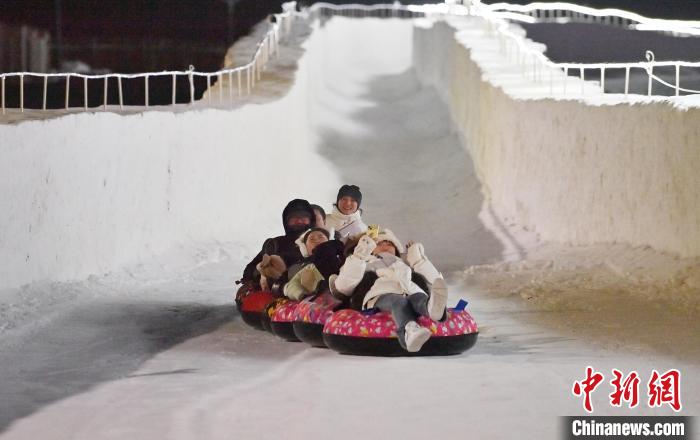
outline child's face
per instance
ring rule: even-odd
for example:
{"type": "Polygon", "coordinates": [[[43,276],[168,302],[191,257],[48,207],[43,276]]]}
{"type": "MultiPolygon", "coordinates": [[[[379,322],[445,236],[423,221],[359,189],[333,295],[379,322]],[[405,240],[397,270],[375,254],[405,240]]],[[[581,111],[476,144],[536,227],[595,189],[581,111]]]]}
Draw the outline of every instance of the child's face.
{"type": "Polygon", "coordinates": [[[391,242],[387,240],[384,240],[379,242],[373,252],[375,255],[386,252],[391,254],[394,255],[396,254],[396,249],[392,242],[391,242]]]}
{"type": "Polygon", "coordinates": [[[328,241],[326,235],[319,231],[314,231],[309,234],[306,240],[306,248],[309,255],[311,255],[314,249],[320,244],[328,241]]]}
{"type": "Polygon", "coordinates": [[[356,212],[358,208],[358,204],[356,200],[349,196],[344,196],[338,200],[337,205],[338,208],[343,214],[348,215],[356,212]]]}

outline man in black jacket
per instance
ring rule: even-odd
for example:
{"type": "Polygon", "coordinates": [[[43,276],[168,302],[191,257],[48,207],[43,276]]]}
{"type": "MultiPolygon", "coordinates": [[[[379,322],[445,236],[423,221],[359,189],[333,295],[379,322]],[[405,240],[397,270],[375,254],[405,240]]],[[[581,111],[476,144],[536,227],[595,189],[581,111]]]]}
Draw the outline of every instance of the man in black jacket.
{"type": "MultiPolygon", "coordinates": [[[[277,255],[283,260],[287,267],[299,263],[304,259],[295,241],[303,232],[316,226],[315,213],[310,203],[302,199],[294,199],[287,204],[282,213],[285,235],[267,239],[263,244],[262,249],[245,268],[241,281],[251,289],[260,290],[260,274],[256,266],[262,261],[265,254],[269,256],[277,255]]],[[[279,279],[278,282],[283,283],[287,280],[279,279]]],[[[286,278],[286,272],[281,276],[286,278]]]]}

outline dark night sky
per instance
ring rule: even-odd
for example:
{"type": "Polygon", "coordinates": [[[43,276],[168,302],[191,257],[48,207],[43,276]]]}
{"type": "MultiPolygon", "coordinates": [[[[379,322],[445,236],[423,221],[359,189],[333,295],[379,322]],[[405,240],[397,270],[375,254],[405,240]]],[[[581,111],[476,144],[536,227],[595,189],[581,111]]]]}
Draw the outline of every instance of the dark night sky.
{"type": "MultiPolygon", "coordinates": [[[[183,68],[191,62],[200,70],[217,70],[230,42],[248,33],[251,27],[269,14],[280,11],[283,0],[237,0],[232,14],[229,18],[226,0],[0,0],[0,21],[11,24],[25,23],[51,32],[56,43],[56,5],[60,5],[63,44],[69,46],[85,46],[84,50],[69,54],[63,59],[83,59],[94,67],[103,67],[118,71],[136,71],[147,69],[183,68]],[[101,53],[88,45],[108,44],[134,47],[133,53],[101,53]],[[144,56],[135,54],[136,50],[145,45],[160,45],[169,49],[171,53],[157,56],[144,56]]],[[[649,16],[700,20],[700,0],[581,0],[576,3],[594,7],[618,7],[649,16]]],[[[356,3],[389,3],[392,1],[351,0],[356,3]]],[[[404,0],[404,3],[424,3],[424,0],[404,0]]],[[[531,0],[510,0],[514,3],[529,3],[531,0]]],[[[349,1],[329,0],[333,3],[346,3],[349,1]]],[[[314,3],[307,0],[301,4],[314,3]]],[[[485,0],[490,3],[496,0],[485,0]]]]}
{"type": "MultiPolygon", "coordinates": [[[[62,34],[68,39],[97,37],[105,39],[136,39],[163,38],[215,43],[225,42],[227,35],[227,6],[225,0],[0,0],[0,21],[12,23],[25,23],[51,30],[55,29],[55,4],[60,4],[63,18],[62,34]]],[[[580,0],[575,3],[596,7],[616,7],[633,11],[650,16],[700,20],[700,0],[580,0]]],[[[283,0],[238,0],[235,7],[233,26],[236,37],[246,33],[250,26],[270,13],[279,11],[283,0]]],[[[512,3],[530,4],[530,0],[511,0],[512,3]]],[[[375,1],[352,0],[359,3],[382,3],[375,1]]],[[[403,3],[423,3],[423,1],[411,0],[403,3]]],[[[333,0],[332,3],[348,3],[333,0]]]]}

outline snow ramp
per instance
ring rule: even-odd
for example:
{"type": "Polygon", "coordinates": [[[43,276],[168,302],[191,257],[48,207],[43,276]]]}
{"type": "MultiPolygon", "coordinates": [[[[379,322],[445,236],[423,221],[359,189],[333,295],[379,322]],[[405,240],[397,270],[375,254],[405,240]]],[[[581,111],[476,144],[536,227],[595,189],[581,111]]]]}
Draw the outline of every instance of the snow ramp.
{"type": "MultiPolygon", "coordinates": [[[[157,257],[173,248],[204,243],[233,243],[241,254],[252,255],[264,237],[281,233],[280,212],[287,200],[301,196],[330,209],[341,183],[359,184],[364,194],[362,206],[366,221],[393,228],[402,240],[420,240],[443,270],[460,269],[469,264],[492,262],[501,258],[503,248],[478,218],[484,201],[474,167],[451,122],[449,111],[432,88],[421,85],[412,66],[413,20],[401,19],[353,19],[338,17],[315,24],[300,53],[294,41],[282,47],[283,57],[264,74],[261,85],[265,99],[253,95],[231,108],[203,108],[196,106],[190,111],[147,111],[135,114],[92,113],[0,126],[1,150],[0,183],[7,215],[1,218],[0,265],[5,272],[0,287],[14,287],[36,281],[78,280],[157,257]],[[298,60],[283,58],[285,53],[300,55],[298,60]]],[[[308,23],[296,23],[297,42],[309,32],[308,23]]]]}

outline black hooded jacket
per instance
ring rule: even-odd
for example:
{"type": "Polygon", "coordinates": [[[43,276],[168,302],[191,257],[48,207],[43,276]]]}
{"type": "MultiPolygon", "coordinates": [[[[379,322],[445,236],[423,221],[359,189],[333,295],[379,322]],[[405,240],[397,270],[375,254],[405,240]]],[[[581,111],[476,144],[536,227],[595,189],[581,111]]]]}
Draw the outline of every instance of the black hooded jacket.
{"type": "MultiPolygon", "coordinates": [[[[285,231],[285,235],[266,239],[261,250],[245,268],[243,274],[241,281],[244,283],[252,283],[259,287],[260,274],[256,268],[257,264],[261,261],[264,254],[281,256],[288,268],[294,264],[301,263],[304,259],[295,241],[303,231],[316,225],[315,214],[309,202],[302,199],[294,199],[287,204],[282,213],[283,224],[285,231]],[[296,230],[290,227],[287,223],[289,214],[296,211],[303,211],[308,212],[311,220],[310,225],[301,230],[296,230]]],[[[283,283],[287,280],[280,280],[283,283]]]]}

